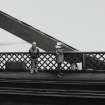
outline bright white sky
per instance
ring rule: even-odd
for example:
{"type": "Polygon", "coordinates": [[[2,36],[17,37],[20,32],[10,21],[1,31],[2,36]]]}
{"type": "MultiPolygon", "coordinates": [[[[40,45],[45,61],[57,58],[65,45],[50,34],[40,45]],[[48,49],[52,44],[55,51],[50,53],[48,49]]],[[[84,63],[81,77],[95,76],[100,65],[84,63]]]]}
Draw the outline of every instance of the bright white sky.
{"type": "MultiPolygon", "coordinates": [[[[105,51],[105,0],[0,0],[0,10],[1,10],[27,23],[56,38],[82,51],[105,51]]],[[[24,51],[29,51],[27,50],[31,45],[16,37],[0,29],[0,43],[2,46],[0,49],[2,51],[24,51]],[[12,43],[9,46],[8,43],[12,43]]]]}

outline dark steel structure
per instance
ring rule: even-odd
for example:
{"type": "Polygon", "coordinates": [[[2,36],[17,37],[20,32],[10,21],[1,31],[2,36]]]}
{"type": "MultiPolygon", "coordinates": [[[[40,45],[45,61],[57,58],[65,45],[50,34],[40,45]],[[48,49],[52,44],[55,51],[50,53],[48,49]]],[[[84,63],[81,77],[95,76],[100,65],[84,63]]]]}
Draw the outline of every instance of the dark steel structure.
{"type": "MultiPolygon", "coordinates": [[[[55,50],[55,46],[58,41],[60,42],[59,40],[52,37],[43,32],[42,32],[39,30],[35,28],[34,28],[31,26],[11,16],[1,11],[0,12],[0,28],[1,28],[17,36],[30,43],[33,43],[31,42],[36,41],[37,44],[39,48],[40,48],[46,51],[53,51],[55,50]]],[[[62,42],[63,44],[64,51],[76,51],[78,50],[62,42]]]]}
{"type": "Polygon", "coordinates": [[[31,62],[29,53],[24,53],[22,52],[18,53],[14,53],[10,52],[12,53],[0,53],[0,70],[1,68],[0,77],[0,93],[3,94],[12,94],[23,95],[36,96],[40,96],[49,97],[47,96],[54,97],[64,97],[73,98],[73,97],[77,98],[81,97],[82,98],[101,98],[101,99],[105,98],[105,52],[66,52],[64,53],[64,57],[65,59],[63,63],[61,66],[61,70],[63,73],[63,77],[59,79],[56,75],[56,70],[57,64],[56,59],[55,52],[46,52],[40,53],[40,55],[38,59],[38,70],[39,72],[35,74],[30,74],[29,71],[31,67],[31,62]],[[71,63],[79,63],[83,64],[82,65],[82,69],[73,70],[71,69],[71,63]],[[18,63],[24,64],[21,67],[18,71],[14,71],[18,68],[16,68],[16,64],[18,65],[18,63]],[[16,62],[14,70],[10,69],[6,69],[13,66],[14,68],[14,62],[15,64],[16,62]],[[90,57],[95,57],[93,58],[97,60],[89,59],[87,58],[90,57]],[[69,59],[70,63],[69,63],[65,61],[67,59],[69,59]],[[12,65],[9,64],[12,62],[12,65]]]}

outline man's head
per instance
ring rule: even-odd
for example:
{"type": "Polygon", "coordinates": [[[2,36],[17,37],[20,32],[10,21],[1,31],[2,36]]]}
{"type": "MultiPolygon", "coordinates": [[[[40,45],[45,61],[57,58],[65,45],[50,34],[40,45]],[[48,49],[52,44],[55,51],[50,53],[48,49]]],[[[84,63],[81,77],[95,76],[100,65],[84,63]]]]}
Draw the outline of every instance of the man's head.
{"type": "Polygon", "coordinates": [[[62,48],[62,43],[61,42],[57,42],[56,46],[55,46],[57,49],[62,48]]]}
{"type": "Polygon", "coordinates": [[[33,42],[32,45],[33,48],[36,48],[36,42],[33,42]]]}

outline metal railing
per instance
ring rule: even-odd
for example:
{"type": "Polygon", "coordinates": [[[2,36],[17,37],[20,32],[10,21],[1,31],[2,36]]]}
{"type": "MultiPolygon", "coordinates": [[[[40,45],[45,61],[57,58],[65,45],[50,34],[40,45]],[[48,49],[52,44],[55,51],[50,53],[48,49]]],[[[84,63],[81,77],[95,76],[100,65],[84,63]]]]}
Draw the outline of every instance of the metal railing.
{"type": "MultiPolygon", "coordinates": [[[[63,71],[104,71],[105,69],[105,52],[64,52],[64,62],[60,65],[62,66],[58,69],[61,69],[63,71]],[[78,67],[75,69],[73,69],[72,65],[76,65],[78,67]]],[[[6,69],[7,71],[7,63],[10,62],[17,62],[24,63],[25,70],[30,70],[31,68],[31,63],[30,54],[27,52],[23,53],[25,52],[17,52],[13,53],[15,52],[3,53],[1,51],[0,56],[0,69],[5,71],[6,69]]],[[[57,65],[58,65],[56,59],[56,53],[54,52],[40,52],[40,54],[38,58],[38,70],[41,71],[56,71],[57,65]]]]}

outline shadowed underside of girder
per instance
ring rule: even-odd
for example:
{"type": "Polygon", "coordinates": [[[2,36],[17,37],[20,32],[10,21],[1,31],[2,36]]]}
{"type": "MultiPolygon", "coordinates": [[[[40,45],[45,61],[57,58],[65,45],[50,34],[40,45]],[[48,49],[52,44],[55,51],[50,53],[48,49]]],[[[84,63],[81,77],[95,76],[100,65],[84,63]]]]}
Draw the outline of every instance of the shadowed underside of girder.
{"type": "MultiPolygon", "coordinates": [[[[44,33],[39,30],[38,30],[27,24],[7,14],[1,11],[0,12],[0,28],[1,28],[15,35],[28,42],[31,43],[34,41],[36,41],[37,44],[39,48],[40,48],[46,51],[53,51],[55,49],[55,45],[59,40],[52,37],[44,33]]],[[[64,51],[77,51],[76,49],[62,42],[63,44],[64,51]]]]}

